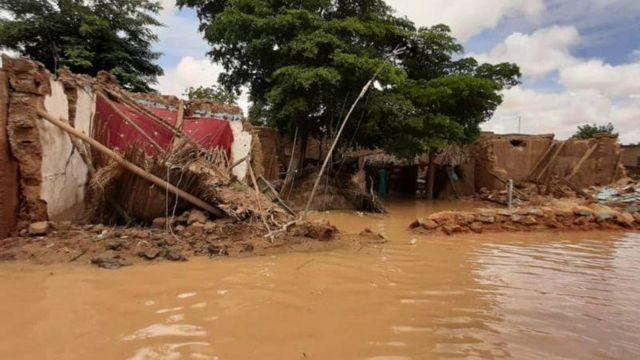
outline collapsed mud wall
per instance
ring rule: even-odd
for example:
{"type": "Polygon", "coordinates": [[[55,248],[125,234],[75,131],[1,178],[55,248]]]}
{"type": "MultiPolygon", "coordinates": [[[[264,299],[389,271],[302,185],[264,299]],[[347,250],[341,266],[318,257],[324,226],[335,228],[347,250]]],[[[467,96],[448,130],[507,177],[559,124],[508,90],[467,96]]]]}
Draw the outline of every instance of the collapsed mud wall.
{"type": "Polygon", "coordinates": [[[6,128],[7,130],[9,98],[9,91],[8,74],[3,69],[0,73],[0,239],[8,236],[15,226],[17,219],[18,197],[18,183],[17,164],[11,153],[6,128]]]}
{"type": "Polygon", "coordinates": [[[265,127],[254,126],[254,129],[260,142],[262,153],[262,167],[264,172],[263,176],[270,181],[279,179],[282,165],[280,151],[279,137],[276,129],[265,127]]]}
{"type": "Polygon", "coordinates": [[[482,188],[492,189],[505,188],[503,184],[493,175],[496,174],[506,179],[512,179],[517,182],[526,180],[532,170],[544,155],[553,142],[554,135],[531,136],[527,135],[497,135],[490,133],[484,133],[474,146],[476,162],[475,178],[477,191],[482,188]]]}
{"type": "Polygon", "coordinates": [[[20,203],[18,220],[27,221],[38,221],[47,219],[47,205],[41,196],[42,174],[42,146],[37,125],[38,117],[35,109],[42,104],[44,96],[50,93],[49,75],[41,64],[36,63],[21,59],[12,59],[3,55],[3,69],[7,72],[9,79],[9,103],[7,124],[6,128],[10,144],[11,152],[18,163],[20,203]]]}
{"type": "Polygon", "coordinates": [[[485,133],[473,147],[476,159],[476,189],[486,188],[491,190],[504,188],[505,184],[500,180],[512,179],[516,182],[530,181],[545,184],[554,179],[564,178],[581,188],[597,185],[605,185],[616,181],[624,176],[624,170],[620,162],[620,146],[616,137],[602,136],[587,140],[573,139],[558,141],[554,140],[552,135],[497,135],[490,133],[485,133]]]}
{"type": "MultiPolygon", "coordinates": [[[[230,124],[233,134],[234,141],[233,141],[231,149],[231,162],[233,163],[249,156],[252,146],[252,137],[251,132],[245,130],[242,122],[238,121],[231,121],[230,124]]],[[[239,164],[232,169],[232,173],[239,181],[244,181],[248,172],[248,165],[244,162],[239,164]]]]}
{"type": "MultiPolygon", "coordinates": [[[[115,79],[107,73],[101,72],[95,79],[85,75],[78,75],[62,70],[58,79],[50,74],[41,63],[22,58],[15,59],[3,55],[0,77],[0,237],[5,237],[14,229],[27,223],[47,220],[60,221],[81,219],[85,211],[85,193],[91,170],[99,162],[86,144],[70,136],[59,128],[39,117],[36,109],[41,109],[57,118],[65,119],[77,130],[92,137],[96,135],[95,127],[97,92],[114,90],[127,94],[140,105],[173,110],[179,101],[176,97],[151,94],[133,94],[120,89],[115,79]]],[[[207,120],[199,117],[223,116],[228,123],[235,139],[231,145],[231,163],[250,155],[253,137],[251,132],[244,129],[241,109],[236,106],[219,105],[204,101],[186,102],[190,117],[207,124],[207,120]]],[[[233,171],[239,180],[245,179],[247,172],[246,164],[242,164],[233,171]]]]}
{"type": "MultiPolygon", "coordinates": [[[[53,125],[39,118],[35,110],[40,107],[57,117],[69,119],[70,108],[65,86],[50,75],[41,64],[23,59],[13,59],[3,56],[3,67],[8,74],[10,85],[7,131],[11,145],[11,150],[18,162],[20,185],[20,204],[19,219],[26,221],[55,220],[67,220],[76,218],[83,210],[84,198],[84,188],[86,184],[88,168],[73,145],[68,135],[53,125]]],[[[89,132],[91,116],[86,114],[86,100],[82,96],[74,98],[73,106],[76,128],[89,132]],[[80,111],[76,111],[78,100],[84,105],[80,111]]]]}
{"type": "MultiPolygon", "coordinates": [[[[82,158],[79,151],[72,142],[70,136],[56,126],[41,119],[37,119],[36,123],[38,127],[42,151],[42,157],[41,174],[42,178],[41,197],[47,204],[47,215],[50,220],[71,220],[80,217],[84,210],[85,187],[88,180],[88,167],[82,158]]],[[[55,79],[49,78],[51,94],[44,97],[44,107],[47,112],[59,118],[68,119],[70,110],[63,84],[55,79]]],[[[79,112],[74,108],[75,116],[74,127],[88,134],[90,127],[91,118],[86,116],[86,108],[79,112]]],[[[87,106],[86,101],[82,101],[83,106],[87,106]]]]}

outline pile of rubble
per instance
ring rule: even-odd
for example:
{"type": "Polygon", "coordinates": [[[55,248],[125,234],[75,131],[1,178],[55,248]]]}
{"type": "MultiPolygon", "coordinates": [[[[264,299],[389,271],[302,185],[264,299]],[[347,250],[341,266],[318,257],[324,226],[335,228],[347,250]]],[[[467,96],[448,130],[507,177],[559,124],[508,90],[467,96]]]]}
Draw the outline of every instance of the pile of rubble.
{"type": "Polygon", "coordinates": [[[450,235],[461,233],[540,231],[554,230],[563,231],[616,230],[640,229],[640,212],[616,208],[592,202],[575,199],[543,199],[539,198],[524,205],[508,209],[485,208],[470,212],[440,212],[415,221],[409,227],[415,231],[429,233],[443,233],[450,235]]]}
{"type": "Polygon", "coordinates": [[[173,218],[156,218],[151,227],[133,226],[135,227],[109,226],[98,224],[79,225],[68,222],[37,222],[22,230],[18,236],[6,239],[0,242],[0,260],[26,260],[42,263],[56,263],[65,262],[88,263],[104,268],[114,269],[139,262],[156,261],[185,261],[192,256],[225,257],[288,251],[321,249],[336,246],[347,237],[340,235],[334,227],[326,223],[318,222],[295,221],[284,226],[271,236],[266,236],[261,226],[254,222],[239,222],[228,219],[211,220],[206,213],[198,210],[192,210],[173,218]]]}

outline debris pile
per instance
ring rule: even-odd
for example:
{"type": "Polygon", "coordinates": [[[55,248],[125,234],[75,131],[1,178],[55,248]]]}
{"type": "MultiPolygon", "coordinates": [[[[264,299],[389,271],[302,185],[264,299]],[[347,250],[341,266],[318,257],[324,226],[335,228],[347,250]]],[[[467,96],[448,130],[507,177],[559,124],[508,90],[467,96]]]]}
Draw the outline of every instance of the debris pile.
{"type": "Polygon", "coordinates": [[[67,222],[40,222],[31,224],[28,228],[21,230],[19,236],[6,239],[0,242],[0,260],[27,260],[42,263],[54,263],[65,262],[90,263],[99,267],[113,269],[139,262],[158,261],[185,261],[192,256],[207,256],[211,258],[292,251],[304,251],[322,249],[338,245],[341,238],[334,227],[326,223],[297,221],[282,227],[272,236],[266,236],[261,224],[249,221],[239,222],[229,219],[210,219],[208,214],[199,210],[192,210],[175,217],[154,219],[151,226],[118,227],[99,224],[78,225],[67,222]]]}
{"type": "Polygon", "coordinates": [[[101,267],[116,268],[141,260],[183,260],[192,255],[237,255],[300,246],[313,247],[338,238],[336,229],[329,225],[302,221],[275,193],[274,200],[262,193],[267,188],[274,190],[262,175],[262,169],[254,169],[262,153],[261,144],[250,124],[241,120],[242,111],[237,107],[201,101],[186,102],[170,96],[130,93],[119,87],[116,80],[107,73],[101,73],[95,78],[63,72],[57,79],[39,63],[25,59],[14,59],[4,56],[2,73],[5,77],[8,108],[2,123],[8,130],[8,143],[3,144],[12,155],[11,162],[18,168],[19,180],[14,186],[19,196],[19,208],[3,202],[1,210],[10,212],[14,218],[0,237],[12,236],[0,241],[0,259],[26,259],[40,262],[57,261],[86,261],[101,267]]]}
{"type": "Polygon", "coordinates": [[[444,233],[448,235],[463,233],[538,231],[556,230],[569,231],[640,229],[640,211],[631,212],[596,203],[574,199],[553,200],[545,199],[545,201],[532,201],[526,205],[508,209],[485,208],[470,212],[440,212],[418,220],[411,224],[410,228],[416,231],[428,233],[444,233]]]}

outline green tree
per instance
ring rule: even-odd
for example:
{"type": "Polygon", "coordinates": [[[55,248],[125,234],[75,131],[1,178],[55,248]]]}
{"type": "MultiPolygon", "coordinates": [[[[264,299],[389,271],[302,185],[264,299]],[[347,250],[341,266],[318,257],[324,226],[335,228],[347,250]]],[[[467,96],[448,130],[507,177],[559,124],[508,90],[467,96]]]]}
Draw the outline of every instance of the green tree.
{"type": "Polygon", "coordinates": [[[389,7],[381,0],[340,1],[322,0],[292,0],[278,1],[256,0],[231,1],[211,0],[178,0],[178,5],[194,7],[197,11],[205,38],[212,44],[211,57],[223,65],[226,71],[219,80],[227,88],[232,90],[247,85],[253,106],[250,113],[285,131],[299,127],[302,134],[312,133],[317,135],[320,129],[335,129],[347,104],[353,100],[362,86],[381,65],[380,80],[386,84],[401,81],[404,76],[403,71],[384,59],[402,39],[403,28],[410,26],[408,21],[394,17],[389,7]]]}
{"type": "Polygon", "coordinates": [[[187,88],[183,94],[187,99],[192,100],[200,99],[201,100],[207,100],[225,104],[235,105],[237,103],[238,97],[235,92],[226,89],[218,85],[212,85],[214,86],[206,87],[200,86],[196,88],[192,87],[187,88]]]}
{"type": "Polygon", "coordinates": [[[74,72],[95,76],[99,70],[107,70],[117,77],[126,89],[137,91],[151,91],[150,84],[156,83],[156,77],[163,74],[162,68],[155,63],[160,54],[151,50],[151,46],[157,39],[151,28],[161,25],[154,17],[161,8],[156,0],[0,0],[0,9],[5,14],[0,20],[0,46],[44,63],[53,73],[63,66],[74,72]]]}
{"type": "Polygon", "coordinates": [[[463,57],[463,49],[445,25],[417,29],[408,19],[395,16],[391,8],[382,0],[178,0],[178,5],[195,7],[201,22],[200,28],[213,48],[209,54],[227,70],[219,79],[226,88],[248,86],[254,106],[251,112],[282,130],[292,131],[296,126],[304,133],[318,134],[325,130],[331,136],[359,91],[374,73],[378,73],[376,86],[356,108],[344,136],[365,147],[382,147],[399,156],[410,157],[428,152],[434,155],[436,150],[451,144],[464,144],[472,141],[479,135],[481,123],[488,120],[502,100],[501,90],[519,84],[520,70],[515,64],[479,64],[475,59],[463,57]]]}
{"type": "Polygon", "coordinates": [[[608,123],[607,125],[587,124],[578,127],[577,132],[573,136],[573,138],[578,139],[590,139],[594,137],[599,134],[607,134],[615,136],[618,136],[618,133],[615,133],[615,129],[613,123],[608,123]]]}

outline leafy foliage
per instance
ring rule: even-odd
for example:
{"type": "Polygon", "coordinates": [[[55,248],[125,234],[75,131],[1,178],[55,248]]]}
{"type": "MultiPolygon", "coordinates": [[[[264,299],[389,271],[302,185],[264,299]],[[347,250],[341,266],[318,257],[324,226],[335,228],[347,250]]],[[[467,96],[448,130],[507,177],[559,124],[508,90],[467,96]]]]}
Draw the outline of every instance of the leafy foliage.
{"type": "Polygon", "coordinates": [[[68,67],[72,72],[94,75],[101,70],[107,70],[116,76],[127,89],[138,91],[151,91],[149,84],[155,83],[156,77],[162,74],[162,69],[155,62],[161,54],[151,51],[151,44],[158,39],[150,27],[162,25],[153,17],[161,8],[156,0],[0,0],[0,9],[6,14],[0,21],[0,46],[17,51],[22,55],[28,56],[45,64],[48,69],[55,72],[62,67],[68,67]]]}
{"type": "Polygon", "coordinates": [[[594,137],[599,134],[607,134],[611,135],[618,136],[618,133],[614,133],[615,129],[613,123],[609,123],[606,125],[602,125],[592,124],[594,125],[586,124],[578,127],[578,131],[574,134],[573,138],[580,139],[590,139],[594,137]]]}
{"type": "Polygon", "coordinates": [[[178,5],[193,7],[198,13],[201,31],[212,46],[209,55],[226,69],[219,79],[228,90],[248,86],[253,106],[250,113],[285,131],[292,131],[296,126],[304,132],[317,135],[324,131],[333,132],[364,84],[378,71],[376,86],[355,110],[345,138],[352,138],[361,145],[369,147],[383,147],[396,154],[409,157],[453,143],[471,142],[479,133],[479,125],[490,118],[502,99],[499,91],[519,83],[520,72],[516,65],[508,63],[495,65],[479,64],[475,59],[462,57],[463,49],[445,25],[417,29],[408,19],[395,16],[391,8],[382,0],[178,0],[178,5]]]}
{"type": "Polygon", "coordinates": [[[238,97],[235,93],[224,88],[218,85],[212,85],[214,86],[206,87],[200,86],[196,88],[194,87],[190,87],[186,89],[183,95],[187,97],[190,100],[194,100],[198,99],[203,100],[207,100],[230,105],[236,104],[238,97]]]}

